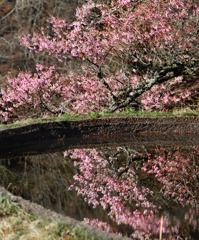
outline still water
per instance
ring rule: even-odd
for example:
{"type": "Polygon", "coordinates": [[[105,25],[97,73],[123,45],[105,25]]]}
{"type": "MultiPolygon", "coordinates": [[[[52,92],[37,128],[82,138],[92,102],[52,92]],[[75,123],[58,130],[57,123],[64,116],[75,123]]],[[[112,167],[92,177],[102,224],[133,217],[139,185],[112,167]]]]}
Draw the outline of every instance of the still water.
{"type": "Polygon", "coordinates": [[[123,144],[118,143],[112,146],[104,144],[94,148],[90,145],[86,148],[67,149],[66,151],[53,153],[19,157],[11,159],[0,160],[0,184],[13,193],[27,199],[40,204],[55,211],[88,223],[107,231],[127,236],[133,239],[199,239],[199,146],[166,146],[149,147],[144,145],[135,148],[133,144],[127,143],[123,144]]]}

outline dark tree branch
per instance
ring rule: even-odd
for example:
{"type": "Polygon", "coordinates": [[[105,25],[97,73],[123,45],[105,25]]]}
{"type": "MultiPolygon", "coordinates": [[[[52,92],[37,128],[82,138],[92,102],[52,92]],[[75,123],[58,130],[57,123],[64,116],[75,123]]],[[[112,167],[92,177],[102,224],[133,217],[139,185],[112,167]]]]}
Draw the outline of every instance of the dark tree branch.
{"type": "Polygon", "coordinates": [[[59,112],[52,111],[45,103],[42,98],[42,94],[40,89],[39,94],[39,96],[40,102],[43,108],[54,115],[58,114],[59,112]]]}
{"type": "Polygon", "coordinates": [[[187,68],[182,64],[173,64],[172,66],[168,66],[161,68],[163,69],[157,70],[153,75],[155,76],[152,78],[148,79],[148,81],[147,81],[136,89],[129,89],[129,93],[131,92],[135,92],[130,96],[129,94],[128,96],[124,101],[120,102],[115,101],[113,105],[110,109],[111,112],[114,112],[119,109],[126,107],[131,103],[133,102],[140,96],[147,91],[148,91],[155,85],[160,84],[166,82],[171,79],[175,77],[181,76],[185,74],[187,74],[187,68]]]}

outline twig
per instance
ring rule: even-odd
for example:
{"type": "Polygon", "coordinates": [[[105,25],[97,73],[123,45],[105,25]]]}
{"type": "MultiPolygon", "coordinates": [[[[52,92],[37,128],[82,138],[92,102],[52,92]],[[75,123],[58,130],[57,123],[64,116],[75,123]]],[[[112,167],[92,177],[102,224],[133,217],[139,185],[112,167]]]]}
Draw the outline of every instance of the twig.
{"type": "Polygon", "coordinates": [[[15,11],[16,7],[16,5],[14,8],[3,17],[0,19],[0,23],[2,21],[15,11]]]}

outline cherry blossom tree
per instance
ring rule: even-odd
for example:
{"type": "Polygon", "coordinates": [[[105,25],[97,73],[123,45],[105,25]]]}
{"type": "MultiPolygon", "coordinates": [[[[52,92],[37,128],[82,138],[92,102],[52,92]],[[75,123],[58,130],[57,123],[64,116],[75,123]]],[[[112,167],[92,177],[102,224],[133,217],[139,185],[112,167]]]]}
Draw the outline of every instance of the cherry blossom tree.
{"type": "MultiPolygon", "coordinates": [[[[63,106],[54,110],[54,104],[50,98],[43,105],[43,98],[40,104],[44,107],[37,110],[40,115],[45,108],[51,105],[55,113],[65,112],[76,113],[87,113],[91,111],[100,111],[106,109],[113,111],[129,106],[137,108],[154,109],[168,109],[180,103],[190,100],[192,93],[187,90],[177,91],[180,85],[186,84],[186,81],[196,81],[198,77],[198,28],[198,17],[199,9],[197,1],[189,0],[160,0],[147,1],[139,0],[121,0],[99,1],[90,0],[76,10],[76,20],[71,23],[52,17],[48,20],[48,27],[31,35],[26,35],[21,38],[21,43],[35,54],[44,56],[47,54],[54,58],[55,71],[52,77],[53,83],[59,86],[53,89],[53,95],[60,95],[60,89],[64,89],[58,101],[63,106]],[[66,69],[70,61],[74,61],[80,64],[81,71],[74,71],[60,72],[59,63],[66,69]]],[[[8,87],[2,91],[3,96],[0,101],[0,107],[1,115],[9,112],[11,116],[17,111],[15,106],[19,103],[12,104],[12,100],[3,95],[11,90],[21,104],[24,90],[32,82],[32,88],[36,85],[35,89],[30,90],[38,95],[41,93],[34,81],[37,74],[37,69],[34,74],[30,74],[28,79],[26,73],[22,73],[16,78],[8,81],[8,87]],[[17,81],[19,85],[15,89],[13,81],[17,81]]],[[[28,97],[32,98],[32,93],[28,93],[28,97]]]]}

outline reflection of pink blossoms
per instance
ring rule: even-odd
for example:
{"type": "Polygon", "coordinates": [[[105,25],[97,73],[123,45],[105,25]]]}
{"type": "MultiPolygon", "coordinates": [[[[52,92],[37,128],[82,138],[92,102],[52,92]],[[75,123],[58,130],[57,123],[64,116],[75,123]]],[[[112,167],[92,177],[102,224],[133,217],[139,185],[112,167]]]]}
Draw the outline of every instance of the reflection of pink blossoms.
{"type": "Polygon", "coordinates": [[[106,232],[112,233],[116,232],[114,230],[108,223],[101,221],[97,219],[92,219],[84,218],[84,222],[90,225],[98,228],[106,232]]]}
{"type": "Polygon", "coordinates": [[[87,201],[95,207],[100,204],[104,209],[112,205],[111,210],[111,214],[115,216],[115,213],[120,211],[123,212],[123,202],[136,202],[137,207],[154,208],[155,206],[147,200],[147,195],[152,194],[147,188],[142,187],[138,187],[136,183],[136,174],[133,168],[128,169],[128,171],[123,174],[119,177],[118,173],[123,171],[125,168],[121,167],[116,171],[110,167],[108,161],[101,156],[95,149],[89,150],[83,149],[77,149],[72,152],[71,157],[75,159],[80,159],[74,162],[74,165],[77,166],[81,173],[74,176],[76,182],[73,187],[77,190],[78,193],[84,196],[87,201]]]}
{"type": "MultiPolygon", "coordinates": [[[[75,189],[78,194],[82,195],[87,202],[95,207],[99,205],[109,211],[109,216],[119,224],[125,224],[131,226],[134,230],[133,236],[141,236],[145,237],[150,236],[153,232],[158,232],[159,226],[159,219],[155,216],[157,208],[153,203],[147,200],[147,196],[149,196],[153,193],[146,188],[138,185],[136,180],[137,176],[133,168],[130,169],[119,177],[118,178],[118,173],[123,171],[125,167],[121,167],[116,170],[111,168],[106,158],[102,157],[102,155],[94,149],[76,149],[73,151],[69,151],[65,152],[65,156],[69,154],[75,160],[74,164],[77,168],[78,172],[74,177],[75,182],[71,187],[75,189]],[[137,210],[130,210],[130,205],[136,205],[137,210]]],[[[92,224],[97,225],[96,221],[89,220],[92,224]]],[[[162,229],[164,233],[167,229],[162,229]]]]}
{"type": "MultiPolygon", "coordinates": [[[[74,164],[77,168],[77,174],[74,175],[75,183],[70,187],[76,190],[78,194],[82,195],[86,201],[94,207],[99,206],[108,211],[108,215],[118,224],[125,224],[133,229],[128,233],[132,238],[145,239],[159,239],[160,226],[162,223],[161,231],[163,235],[168,235],[167,239],[173,239],[179,235],[180,223],[177,218],[170,221],[168,216],[158,217],[158,207],[152,203],[150,199],[155,196],[149,189],[140,185],[138,178],[138,172],[134,169],[133,165],[128,165],[127,169],[121,162],[122,167],[110,162],[110,158],[106,158],[104,154],[94,149],[77,149],[65,152],[65,156],[69,156],[74,160],[74,164]]],[[[154,158],[148,153],[148,161],[144,163],[142,169],[150,174],[155,172],[157,180],[164,184],[162,191],[165,196],[175,199],[182,204],[194,204],[198,202],[197,193],[197,185],[195,185],[197,180],[198,166],[193,170],[194,159],[190,159],[178,151],[165,153],[167,152],[163,150],[158,150],[154,158]]],[[[105,223],[95,219],[86,219],[86,222],[90,224],[106,231],[113,232],[112,227],[105,223]]],[[[198,154],[196,147],[193,154],[198,154]]],[[[194,221],[188,224],[193,225],[195,230],[194,221]]]]}
{"type": "Polygon", "coordinates": [[[143,166],[142,170],[146,171],[147,173],[154,174],[156,179],[162,184],[162,191],[166,197],[174,199],[178,202],[183,205],[197,205],[199,201],[199,194],[198,190],[199,180],[198,176],[199,172],[199,168],[198,163],[196,159],[196,156],[199,156],[199,152],[197,148],[194,150],[195,156],[193,157],[191,158],[184,153],[184,155],[178,151],[165,153],[164,149],[157,151],[156,155],[154,156],[149,155],[148,160],[143,166]]]}

